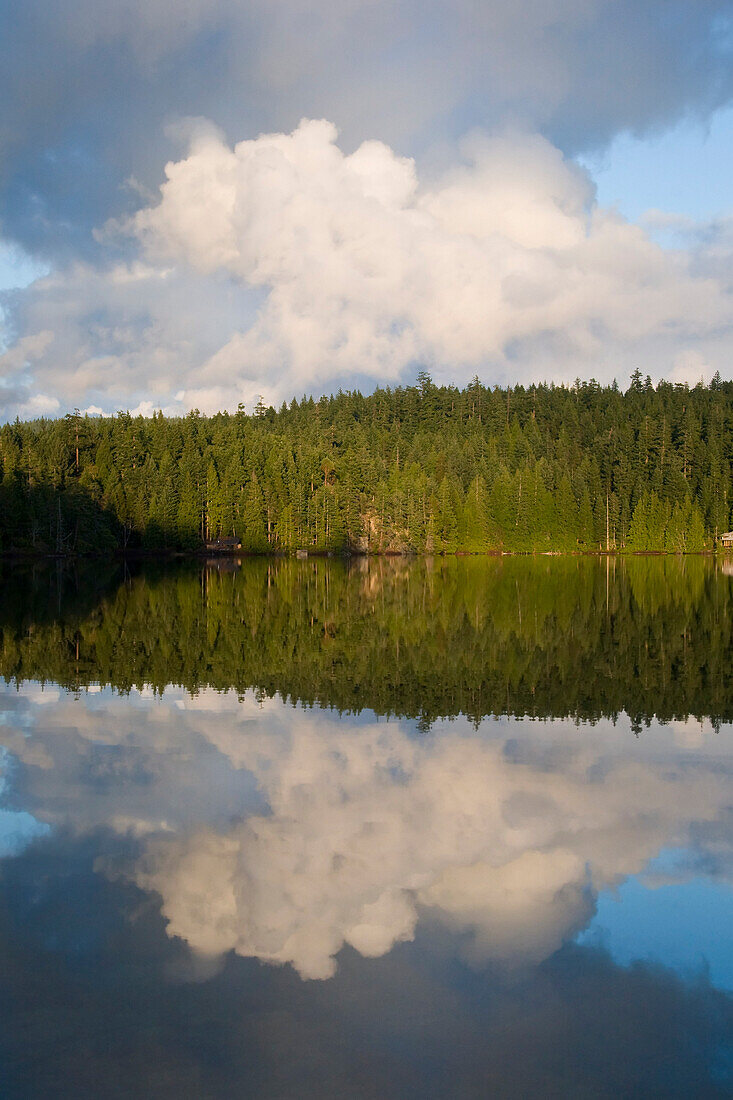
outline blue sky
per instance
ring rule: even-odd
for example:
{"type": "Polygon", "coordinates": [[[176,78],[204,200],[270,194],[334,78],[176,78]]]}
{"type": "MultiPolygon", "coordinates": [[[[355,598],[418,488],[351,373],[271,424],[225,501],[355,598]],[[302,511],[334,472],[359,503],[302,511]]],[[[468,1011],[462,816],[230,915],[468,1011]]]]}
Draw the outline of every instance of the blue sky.
{"type": "Polygon", "coordinates": [[[598,187],[598,200],[603,205],[616,205],[626,217],[639,221],[648,210],[655,208],[684,215],[697,221],[707,221],[730,214],[733,204],[733,108],[720,109],[708,120],[686,120],[656,135],[640,138],[624,133],[616,137],[608,148],[583,158],[598,187]]]}
{"type": "Polygon", "coordinates": [[[41,261],[36,261],[29,255],[17,246],[7,243],[0,250],[0,290],[26,287],[38,277],[48,272],[48,265],[41,261]]]}
{"type": "Polygon", "coordinates": [[[205,411],[351,386],[409,383],[421,367],[459,385],[477,373],[488,384],[591,377],[622,382],[640,361],[653,377],[688,382],[730,372],[733,323],[731,162],[733,153],[733,0],[432,0],[347,0],[338,6],[324,0],[186,0],[72,0],[61,8],[48,0],[0,1],[0,310],[0,418],[63,413],[67,408],[205,411]]]}

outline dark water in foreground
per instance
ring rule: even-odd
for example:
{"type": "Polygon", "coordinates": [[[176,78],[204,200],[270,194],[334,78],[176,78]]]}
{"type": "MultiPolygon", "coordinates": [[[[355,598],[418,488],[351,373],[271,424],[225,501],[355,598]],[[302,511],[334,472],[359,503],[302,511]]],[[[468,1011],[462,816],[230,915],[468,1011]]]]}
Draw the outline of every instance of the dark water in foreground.
{"type": "Polygon", "coordinates": [[[0,579],[0,1097],[729,1097],[733,1090],[733,568],[709,559],[511,559],[335,562],[256,561],[172,569],[14,570],[0,579]]]}

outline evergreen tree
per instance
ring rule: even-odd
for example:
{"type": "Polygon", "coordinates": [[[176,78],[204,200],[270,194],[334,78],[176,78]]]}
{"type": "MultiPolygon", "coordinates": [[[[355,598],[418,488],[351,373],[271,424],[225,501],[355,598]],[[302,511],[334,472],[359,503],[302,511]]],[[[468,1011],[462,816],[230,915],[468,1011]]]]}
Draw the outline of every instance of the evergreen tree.
{"type": "Polygon", "coordinates": [[[709,387],[649,383],[638,370],[627,392],[590,383],[488,389],[475,377],[465,390],[437,385],[422,371],[417,385],[292,402],[277,412],[261,403],[254,413],[203,417],[195,410],[184,418],[118,416],[98,419],[75,414],[58,421],[39,420],[0,427],[0,536],[3,552],[70,553],[107,548],[110,534],[121,549],[198,550],[207,536],[238,533],[252,550],[281,552],[297,549],[438,552],[535,551],[632,550],[682,552],[711,546],[720,533],[733,527],[733,383],[718,379],[709,387]]]}

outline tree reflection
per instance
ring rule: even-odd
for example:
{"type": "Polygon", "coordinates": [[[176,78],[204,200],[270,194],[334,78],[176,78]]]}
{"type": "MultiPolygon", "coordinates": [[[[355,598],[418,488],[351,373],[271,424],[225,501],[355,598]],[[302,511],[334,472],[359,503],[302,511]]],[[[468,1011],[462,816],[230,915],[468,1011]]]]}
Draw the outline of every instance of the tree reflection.
{"type": "Polygon", "coordinates": [[[477,720],[489,713],[593,719],[628,711],[638,728],[654,715],[663,720],[692,715],[722,720],[733,718],[733,680],[728,674],[733,641],[731,577],[711,559],[699,558],[507,558],[359,559],[349,565],[339,561],[245,560],[240,567],[149,567],[100,594],[84,577],[51,584],[43,573],[21,579],[16,571],[5,579],[0,625],[0,674],[9,679],[53,680],[71,689],[102,682],[123,691],[142,685],[247,690],[353,711],[369,708],[380,714],[417,717],[425,727],[437,717],[464,713],[477,720]],[[13,600],[22,584],[31,592],[21,605],[13,600]]]}

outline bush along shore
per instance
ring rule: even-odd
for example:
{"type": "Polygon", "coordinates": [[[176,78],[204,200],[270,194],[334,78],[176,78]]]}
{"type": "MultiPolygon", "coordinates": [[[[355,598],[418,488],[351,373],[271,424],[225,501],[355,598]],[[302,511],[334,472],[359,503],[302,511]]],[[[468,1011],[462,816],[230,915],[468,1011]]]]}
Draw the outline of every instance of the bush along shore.
{"type": "Polygon", "coordinates": [[[61,419],[9,423],[0,428],[0,554],[68,556],[119,551],[155,554],[240,551],[247,553],[442,553],[622,551],[688,553],[715,549],[733,525],[733,383],[714,378],[710,385],[654,384],[636,371],[627,390],[590,381],[571,386],[485,387],[476,377],[465,389],[437,385],[423,372],[414,386],[295,400],[276,411],[260,402],[254,410],[203,416],[196,409],[185,417],[143,416],[86,417],[76,412],[61,419]]]}

